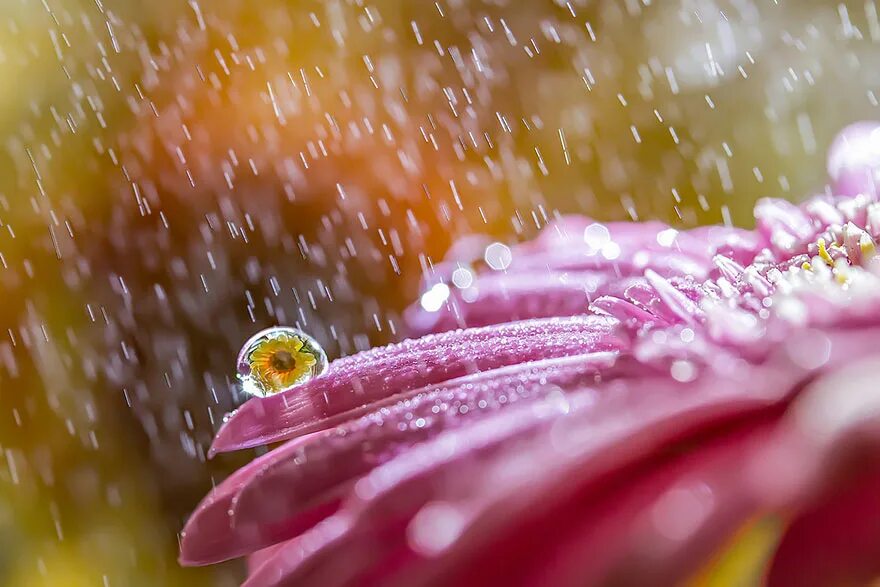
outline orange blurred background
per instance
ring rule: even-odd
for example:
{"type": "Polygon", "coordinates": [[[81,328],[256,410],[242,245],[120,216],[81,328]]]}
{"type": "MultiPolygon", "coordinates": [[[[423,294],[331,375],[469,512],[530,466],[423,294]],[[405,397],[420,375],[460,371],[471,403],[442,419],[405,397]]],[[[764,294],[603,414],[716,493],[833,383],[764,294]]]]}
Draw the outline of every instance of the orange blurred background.
{"type": "Polygon", "coordinates": [[[205,452],[224,413],[241,400],[231,377],[238,346],[254,332],[272,324],[295,324],[317,337],[332,358],[405,336],[399,313],[418,293],[418,279],[457,237],[479,231],[504,241],[528,238],[557,213],[584,213],[601,219],[660,218],[679,226],[723,222],[749,225],[753,201],[764,196],[797,198],[824,187],[824,149],[838,128],[860,118],[878,118],[880,25],[874,1],[597,0],[281,1],[4,0],[0,9],[0,313],[0,585],[234,585],[242,576],[237,563],[206,569],[178,569],[176,534],[202,495],[252,453],[206,461],[205,452]]]}

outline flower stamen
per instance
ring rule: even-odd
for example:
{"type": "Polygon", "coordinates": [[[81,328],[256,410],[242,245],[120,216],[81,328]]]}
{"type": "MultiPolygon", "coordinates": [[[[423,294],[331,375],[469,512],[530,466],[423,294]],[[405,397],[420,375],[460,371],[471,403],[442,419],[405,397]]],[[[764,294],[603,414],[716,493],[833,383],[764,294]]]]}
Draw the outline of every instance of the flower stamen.
{"type": "Polygon", "coordinates": [[[829,266],[833,267],[834,261],[826,247],[826,242],[824,238],[819,238],[817,242],[818,250],[818,256],[829,266]]]}

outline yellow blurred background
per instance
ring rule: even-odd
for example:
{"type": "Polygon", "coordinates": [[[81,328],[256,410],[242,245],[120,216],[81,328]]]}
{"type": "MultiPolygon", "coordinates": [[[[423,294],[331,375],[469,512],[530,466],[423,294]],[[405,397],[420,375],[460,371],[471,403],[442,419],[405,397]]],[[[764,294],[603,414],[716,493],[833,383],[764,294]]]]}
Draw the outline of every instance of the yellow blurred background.
{"type": "Polygon", "coordinates": [[[2,0],[0,15],[0,585],[234,585],[243,574],[236,562],[209,569],[179,569],[176,534],[202,495],[252,453],[206,461],[205,452],[224,413],[241,400],[231,378],[237,348],[251,333],[270,324],[298,324],[322,342],[331,358],[405,335],[399,312],[416,295],[420,275],[459,236],[481,231],[505,240],[528,238],[557,213],[581,212],[602,219],[663,219],[679,226],[723,222],[750,225],[752,203],[763,195],[796,198],[824,188],[824,149],[837,129],[854,120],[878,117],[880,25],[874,1],[548,0],[323,0],[2,0]]]}

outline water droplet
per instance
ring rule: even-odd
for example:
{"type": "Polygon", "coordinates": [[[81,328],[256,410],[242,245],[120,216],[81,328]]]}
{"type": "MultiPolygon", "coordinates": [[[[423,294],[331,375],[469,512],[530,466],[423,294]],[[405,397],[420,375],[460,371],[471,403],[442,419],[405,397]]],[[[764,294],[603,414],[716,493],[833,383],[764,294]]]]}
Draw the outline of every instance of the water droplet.
{"type": "Polygon", "coordinates": [[[237,360],[237,377],[242,383],[242,390],[249,395],[259,397],[267,397],[308,381],[326,371],[328,362],[325,352],[317,341],[303,331],[290,327],[274,327],[262,331],[253,336],[244,345],[237,360]]]}
{"type": "Polygon", "coordinates": [[[675,360],[671,366],[671,376],[677,381],[684,383],[692,381],[697,377],[697,370],[695,366],[692,362],[685,360],[675,360]]]}
{"type": "Polygon", "coordinates": [[[446,302],[450,295],[450,289],[445,283],[439,283],[435,285],[421,296],[420,301],[422,308],[429,312],[436,312],[440,310],[446,302]]]}
{"type": "Polygon", "coordinates": [[[495,271],[504,271],[509,267],[512,261],[512,250],[506,245],[500,242],[496,242],[491,244],[486,248],[484,258],[488,266],[495,271]]]}
{"type": "Polygon", "coordinates": [[[667,248],[672,246],[677,238],[678,232],[675,228],[669,228],[658,232],[656,238],[657,242],[662,246],[667,248]]]}
{"type": "Polygon", "coordinates": [[[598,223],[593,223],[584,230],[584,241],[590,249],[589,254],[592,255],[601,250],[606,245],[611,242],[611,237],[610,232],[606,226],[598,223]]]}

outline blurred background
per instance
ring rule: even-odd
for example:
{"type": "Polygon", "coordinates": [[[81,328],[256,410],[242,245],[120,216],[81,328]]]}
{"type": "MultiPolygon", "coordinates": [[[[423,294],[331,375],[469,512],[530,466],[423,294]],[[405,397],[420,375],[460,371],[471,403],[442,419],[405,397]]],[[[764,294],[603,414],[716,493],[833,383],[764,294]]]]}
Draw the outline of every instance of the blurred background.
{"type": "Polygon", "coordinates": [[[458,237],[476,232],[507,242],[528,238],[559,213],[583,213],[602,220],[660,218],[682,228],[705,222],[750,225],[752,203],[763,195],[796,199],[824,188],[824,150],[838,128],[860,118],[877,118],[880,95],[880,22],[874,0],[437,0],[3,0],[0,4],[0,523],[0,585],[235,585],[243,574],[236,562],[203,570],[177,567],[177,531],[206,491],[254,453],[206,459],[207,448],[224,414],[241,401],[231,376],[238,347],[256,330],[275,324],[294,324],[316,336],[332,358],[406,336],[400,311],[419,295],[419,279],[458,237]]]}

